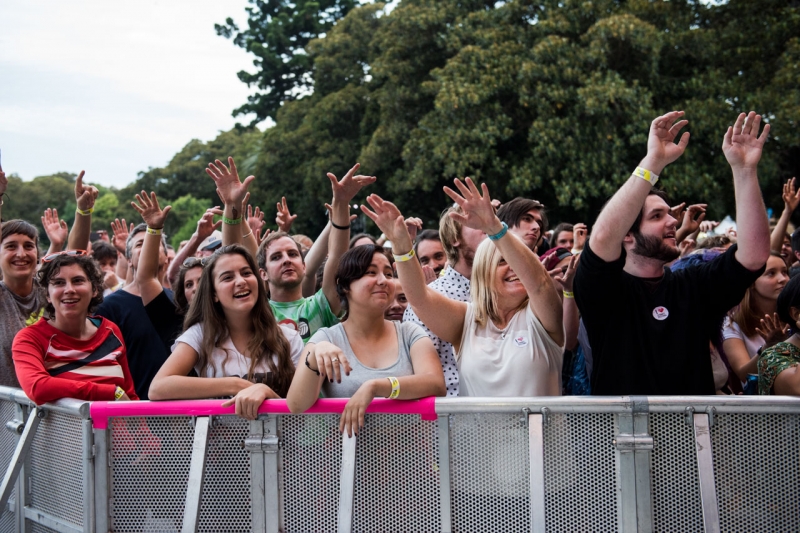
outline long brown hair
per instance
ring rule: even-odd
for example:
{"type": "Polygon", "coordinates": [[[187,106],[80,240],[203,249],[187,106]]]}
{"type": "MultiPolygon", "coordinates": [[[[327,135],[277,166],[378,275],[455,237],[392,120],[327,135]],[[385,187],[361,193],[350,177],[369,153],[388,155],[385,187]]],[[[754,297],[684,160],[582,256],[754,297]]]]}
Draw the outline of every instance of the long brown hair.
{"type": "Polygon", "coordinates": [[[274,377],[271,386],[279,396],[285,397],[295,370],[292,362],[289,343],[280,329],[272,312],[263,282],[258,274],[258,268],[251,254],[243,247],[239,245],[223,246],[206,260],[197,290],[189,307],[184,323],[184,330],[196,324],[201,324],[203,331],[203,343],[198,354],[199,360],[200,375],[203,375],[208,367],[212,352],[219,343],[231,335],[221,304],[214,299],[215,295],[213,276],[215,265],[220,257],[231,254],[237,254],[244,257],[257,280],[258,292],[256,303],[250,314],[253,334],[248,344],[250,363],[247,379],[252,382],[256,367],[265,362],[274,377]],[[278,364],[274,362],[273,355],[277,356],[278,364]]]}
{"type": "MultiPolygon", "coordinates": [[[[764,315],[763,311],[756,309],[752,299],[752,295],[755,291],[755,281],[746,291],[744,296],[739,305],[731,311],[729,315],[732,321],[739,325],[742,332],[746,337],[753,337],[757,335],[756,328],[760,326],[760,321],[764,315]]],[[[770,257],[780,257],[779,253],[771,251],[770,257]]]]}

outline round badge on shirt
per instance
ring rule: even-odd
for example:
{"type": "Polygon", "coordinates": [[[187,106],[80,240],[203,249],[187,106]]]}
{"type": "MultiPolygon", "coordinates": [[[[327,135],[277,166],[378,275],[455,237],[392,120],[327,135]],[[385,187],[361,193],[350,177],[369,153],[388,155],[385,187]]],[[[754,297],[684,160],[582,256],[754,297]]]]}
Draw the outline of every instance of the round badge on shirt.
{"type": "Polygon", "coordinates": [[[662,306],[658,306],[653,311],[653,317],[657,320],[662,321],[666,319],[669,315],[668,309],[662,306]]]}
{"type": "Polygon", "coordinates": [[[514,343],[519,347],[523,347],[527,345],[528,341],[524,336],[514,337],[514,343]]]}

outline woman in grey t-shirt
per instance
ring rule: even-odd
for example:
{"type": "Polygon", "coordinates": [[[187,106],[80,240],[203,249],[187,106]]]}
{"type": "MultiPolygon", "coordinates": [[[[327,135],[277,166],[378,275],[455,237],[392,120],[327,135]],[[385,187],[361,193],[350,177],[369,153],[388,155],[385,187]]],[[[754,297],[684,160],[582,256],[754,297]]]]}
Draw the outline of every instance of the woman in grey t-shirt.
{"type": "Polygon", "coordinates": [[[392,267],[380,246],[364,245],[352,248],[342,256],[337,273],[337,290],[346,314],[343,322],[330,328],[322,328],[309,340],[287,396],[287,402],[291,412],[304,412],[315,402],[321,392],[327,397],[351,397],[341,417],[340,431],[346,431],[351,436],[363,427],[366,408],[374,397],[413,399],[435,395],[444,397],[446,390],[441,364],[432,342],[420,327],[412,323],[393,322],[384,319],[384,309],[392,303],[395,287],[392,267]]]}

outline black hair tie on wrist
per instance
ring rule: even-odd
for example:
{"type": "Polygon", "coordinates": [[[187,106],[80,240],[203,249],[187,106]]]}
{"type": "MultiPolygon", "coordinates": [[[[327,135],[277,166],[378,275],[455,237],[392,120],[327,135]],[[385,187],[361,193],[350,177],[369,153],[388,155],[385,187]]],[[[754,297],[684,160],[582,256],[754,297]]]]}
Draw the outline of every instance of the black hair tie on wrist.
{"type": "Polygon", "coordinates": [[[329,219],[331,224],[333,228],[341,230],[348,230],[350,229],[350,225],[342,226],[335,224],[332,219],[333,218],[329,219]]]}
{"type": "Polygon", "coordinates": [[[310,351],[308,351],[305,360],[305,365],[311,370],[316,373],[317,377],[321,375],[319,371],[319,370],[312,369],[308,361],[308,357],[310,356],[310,351]]]}

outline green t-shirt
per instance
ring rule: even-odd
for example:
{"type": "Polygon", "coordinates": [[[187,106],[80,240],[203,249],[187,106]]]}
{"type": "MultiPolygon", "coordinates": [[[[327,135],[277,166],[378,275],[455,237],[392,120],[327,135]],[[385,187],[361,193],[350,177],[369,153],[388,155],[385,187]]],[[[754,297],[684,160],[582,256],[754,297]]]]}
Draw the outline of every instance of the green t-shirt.
{"type": "Polygon", "coordinates": [[[272,310],[278,323],[292,327],[299,333],[305,345],[317,330],[324,327],[332,327],[340,322],[331,309],[328,301],[323,291],[319,290],[315,295],[291,302],[278,302],[270,300],[272,310]]]}

